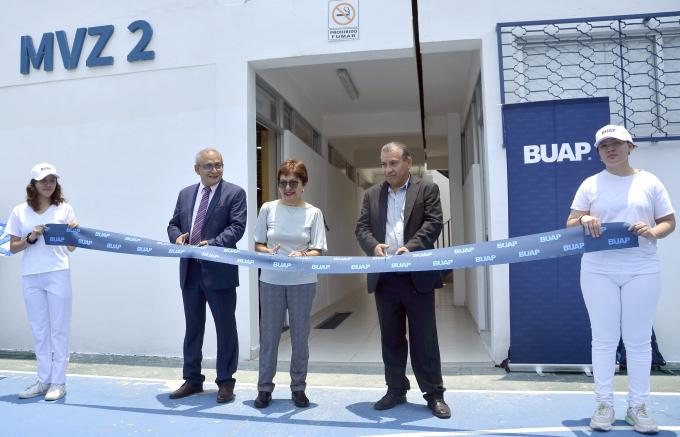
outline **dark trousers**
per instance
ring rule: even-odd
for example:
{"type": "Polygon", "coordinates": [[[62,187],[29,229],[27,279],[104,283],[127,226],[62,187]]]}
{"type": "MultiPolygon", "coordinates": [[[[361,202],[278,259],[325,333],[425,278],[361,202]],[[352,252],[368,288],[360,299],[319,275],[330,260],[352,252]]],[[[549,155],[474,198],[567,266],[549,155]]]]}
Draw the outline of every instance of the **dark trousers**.
{"type": "Polygon", "coordinates": [[[401,394],[410,389],[410,384],[405,372],[410,343],[411,364],[419,387],[426,399],[443,398],[444,390],[441,371],[441,362],[437,334],[435,314],[434,292],[421,294],[416,291],[409,274],[389,274],[382,274],[375,292],[375,297],[381,332],[382,355],[385,368],[385,375],[388,391],[401,394]],[[408,342],[406,338],[406,325],[408,321],[408,342]]]}
{"type": "Polygon", "coordinates": [[[189,265],[188,276],[186,286],[182,291],[185,317],[185,334],[183,348],[184,361],[183,372],[183,379],[192,384],[200,384],[205,380],[205,376],[201,373],[202,349],[205,329],[206,313],[206,301],[209,306],[215,323],[217,342],[217,361],[216,365],[217,377],[215,381],[218,386],[226,385],[233,388],[235,383],[233,375],[236,371],[238,362],[238,340],[235,316],[236,300],[236,293],[235,288],[221,289],[212,289],[206,288],[202,285],[200,264],[192,261],[189,265]]]}

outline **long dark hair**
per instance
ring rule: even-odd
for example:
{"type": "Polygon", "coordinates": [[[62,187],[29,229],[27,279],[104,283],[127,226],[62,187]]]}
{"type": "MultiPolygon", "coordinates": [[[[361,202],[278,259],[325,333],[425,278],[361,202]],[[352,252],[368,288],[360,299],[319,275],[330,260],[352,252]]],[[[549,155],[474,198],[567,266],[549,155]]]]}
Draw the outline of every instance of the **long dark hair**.
{"type": "MultiPolygon", "coordinates": [[[[26,188],[26,202],[34,211],[38,211],[40,206],[39,199],[39,195],[35,185],[37,184],[36,180],[32,179],[26,188]]],[[[57,206],[66,201],[67,200],[63,197],[60,184],[57,181],[55,189],[50,198],[50,205],[57,205],[57,206]]]]}

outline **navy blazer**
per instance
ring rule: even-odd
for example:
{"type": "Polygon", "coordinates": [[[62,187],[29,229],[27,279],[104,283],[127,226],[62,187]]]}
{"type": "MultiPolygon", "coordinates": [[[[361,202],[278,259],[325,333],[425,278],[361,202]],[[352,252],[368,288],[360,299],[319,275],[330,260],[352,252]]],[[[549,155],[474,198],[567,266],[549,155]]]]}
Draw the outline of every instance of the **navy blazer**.
{"type": "MultiPolygon", "coordinates": [[[[406,195],[404,211],[404,246],[411,252],[422,250],[433,249],[442,228],[442,213],[438,185],[425,181],[416,176],[411,176],[406,195]]],[[[364,196],[361,212],[356,225],[355,234],[361,247],[368,256],[374,256],[373,250],[380,243],[384,243],[386,230],[388,194],[389,185],[386,181],[368,189],[364,196]]],[[[421,293],[428,293],[442,287],[441,275],[439,271],[423,271],[421,272],[411,272],[410,276],[417,291],[421,293]]],[[[380,273],[367,274],[367,284],[369,292],[374,292],[378,283],[380,273]]]]}
{"type": "MultiPolygon", "coordinates": [[[[242,237],[245,230],[247,213],[245,192],[241,187],[222,180],[218,185],[209,205],[202,230],[201,240],[207,240],[209,245],[224,247],[236,248],[236,244],[242,237]]],[[[190,232],[193,212],[200,184],[194,184],[180,191],[172,218],[169,223],[167,230],[170,242],[174,244],[179,235],[190,232]]],[[[238,272],[238,266],[215,262],[201,261],[202,279],[205,288],[216,289],[234,288],[239,285],[238,272]]],[[[180,262],[180,286],[184,290],[186,283],[189,259],[182,258],[180,262]]]]}

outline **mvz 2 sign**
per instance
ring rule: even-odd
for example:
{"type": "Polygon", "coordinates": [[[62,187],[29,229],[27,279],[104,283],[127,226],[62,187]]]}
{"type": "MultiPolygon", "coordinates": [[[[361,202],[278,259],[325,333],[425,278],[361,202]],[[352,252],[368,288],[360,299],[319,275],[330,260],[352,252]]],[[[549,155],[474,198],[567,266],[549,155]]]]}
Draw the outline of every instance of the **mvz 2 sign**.
{"type": "MultiPolygon", "coordinates": [[[[114,61],[113,56],[101,56],[114,31],[113,24],[93,27],[77,29],[71,47],[69,45],[66,32],[60,31],[44,33],[37,50],[30,35],[21,36],[20,72],[25,75],[29,75],[31,65],[38,71],[42,65],[45,71],[53,71],[54,61],[54,38],[56,37],[64,68],[68,70],[75,69],[78,65],[86,36],[97,37],[96,41],[86,60],[86,67],[113,65],[114,61]]],[[[145,49],[151,40],[153,33],[152,27],[146,20],[136,20],[127,27],[131,34],[141,30],[140,39],[127,56],[128,62],[133,62],[151,60],[155,58],[155,51],[145,49]]]]}

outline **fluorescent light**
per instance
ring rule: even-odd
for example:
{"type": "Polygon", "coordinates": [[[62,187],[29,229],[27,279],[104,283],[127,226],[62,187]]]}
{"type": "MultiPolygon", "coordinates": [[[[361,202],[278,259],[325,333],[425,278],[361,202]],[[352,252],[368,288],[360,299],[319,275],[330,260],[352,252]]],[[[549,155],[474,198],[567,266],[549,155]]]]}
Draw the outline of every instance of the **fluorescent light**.
{"type": "Polygon", "coordinates": [[[359,93],[347,69],[343,68],[338,68],[336,72],[340,81],[351,100],[357,100],[359,96],[359,93]]]}

